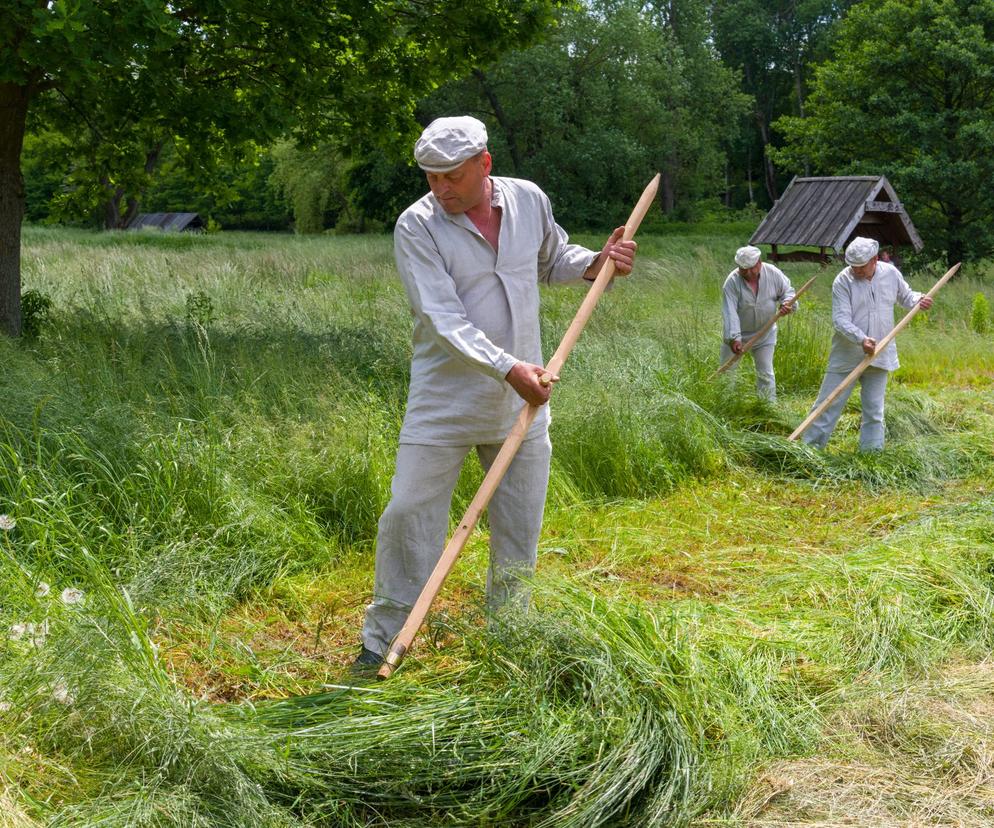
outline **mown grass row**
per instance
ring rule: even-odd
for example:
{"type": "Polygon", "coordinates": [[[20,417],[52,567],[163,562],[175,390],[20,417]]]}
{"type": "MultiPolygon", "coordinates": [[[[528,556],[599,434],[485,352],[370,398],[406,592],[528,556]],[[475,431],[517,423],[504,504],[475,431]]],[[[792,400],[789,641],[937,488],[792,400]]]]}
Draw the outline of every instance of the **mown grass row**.
{"type": "Polygon", "coordinates": [[[48,621],[44,645],[11,642],[3,660],[6,744],[32,748],[3,756],[4,775],[23,783],[20,794],[42,797],[55,782],[71,802],[40,809],[58,825],[534,824],[539,825],[683,824],[694,815],[722,810],[742,789],[751,767],[760,759],[803,754],[817,746],[823,717],[876,684],[926,670],[955,651],[983,655],[992,646],[994,597],[994,504],[989,500],[939,515],[841,557],[801,557],[763,574],[763,584],[717,604],[688,599],[652,609],[637,601],[604,601],[561,581],[537,584],[537,609],[526,618],[509,615],[486,627],[466,617],[453,622],[459,658],[373,688],[343,689],[251,706],[213,706],[188,697],[173,684],[149,638],[149,624],[92,556],[79,563],[90,568],[84,605],[67,607],[51,596],[33,598],[38,582],[18,566],[6,568],[4,620],[48,621]]]}

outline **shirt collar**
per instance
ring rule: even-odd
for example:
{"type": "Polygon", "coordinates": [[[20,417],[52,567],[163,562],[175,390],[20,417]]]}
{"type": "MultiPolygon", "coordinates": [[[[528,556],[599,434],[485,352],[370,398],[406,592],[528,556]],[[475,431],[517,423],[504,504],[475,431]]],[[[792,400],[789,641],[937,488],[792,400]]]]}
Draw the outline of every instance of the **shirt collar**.
{"type": "MultiPolygon", "coordinates": [[[[474,232],[479,232],[475,226],[465,213],[452,214],[447,212],[436,198],[431,194],[436,211],[449,221],[465,227],[474,232]]],[[[492,175],[489,179],[491,183],[491,206],[496,207],[503,207],[504,203],[504,194],[497,180],[492,175]]]]}

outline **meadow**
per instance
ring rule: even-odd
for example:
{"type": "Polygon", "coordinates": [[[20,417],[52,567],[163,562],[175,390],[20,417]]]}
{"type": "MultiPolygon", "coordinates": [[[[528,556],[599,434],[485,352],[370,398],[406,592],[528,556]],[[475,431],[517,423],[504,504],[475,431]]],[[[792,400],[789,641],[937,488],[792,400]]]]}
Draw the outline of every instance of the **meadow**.
{"type": "MultiPolygon", "coordinates": [[[[887,450],[875,456],[857,453],[858,407],[851,403],[826,454],[784,440],[812,403],[828,358],[832,267],[784,265],[795,286],[821,272],[796,314],[782,324],[776,358],[780,400],[772,406],[754,396],[749,358],[738,373],[716,379],[720,285],[747,230],[718,226],[641,236],[637,271],[606,295],[562,373],[553,401],[553,470],[532,609],[526,616],[481,617],[488,529],[479,526],[403,669],[387,683],[353,683],[347,670],[371,588],[375,523],[387,500],[408,375],[410,317],[386,236],[309,238],[228,233],[173,236],[27,228],[23,286],[52,300],[38,337],[0,347],[0,605],[0,826],[661,826],[989,825],[994,818],[994,427],[992,338],[970,326],[975,295],[994,300],[994,266],[970,266],[898,340],[902,366],[887,391],[887,450]]],[[[550,355],[582,296],[565,286],[542,293],[543,342],[550,355]]],[[[453,521],[472,497],[482,472],[470,464],[456,489],[453,521]]],[[[921,269],[909,280],[925,290],[939,273],[921,269]]]]}

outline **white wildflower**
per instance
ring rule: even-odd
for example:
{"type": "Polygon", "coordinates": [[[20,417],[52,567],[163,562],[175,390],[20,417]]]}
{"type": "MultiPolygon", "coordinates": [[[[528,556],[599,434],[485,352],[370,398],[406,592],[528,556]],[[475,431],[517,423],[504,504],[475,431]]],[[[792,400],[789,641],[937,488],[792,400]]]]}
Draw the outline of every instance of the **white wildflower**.
{"type": "Polygon", "coordinates": [[[40,599],[46,597],[50,594],[50,585],[42,581],[38,585],[35,591],[35,597],[40,599]]]}
{"type": "Polygon", "coordinates": [[[71,605],[82,604],[84,597],[83,591],[75,587],[68,587],[61,592],[61,601],[67,605],[71,605]]]}
{"type": "Polygon", "coordinates": [[[59,703],[67,706],[73,704],[75,700],[74,696],[63,682],[59,682],[53,686],[52,691],[53,698],[59,703]]]}
{"type": "Polygon", "coordinates": [[[19,623],[11,626],[10,631],[10,640],[21,640],[27,632],[27,624],[19,623]]]}
{"type": "Polygon", "coordinates": [[[16,520],[9,515],[5,514],[0,514],[0,530],[8,532],[13,530],[16,526],[16,520]]]}
{"type": "Polygon", "coordinates": [[[12,708],[12,704],[8,701],[0,701],[0,713],[5,713],[9,712],[12,708]]]}

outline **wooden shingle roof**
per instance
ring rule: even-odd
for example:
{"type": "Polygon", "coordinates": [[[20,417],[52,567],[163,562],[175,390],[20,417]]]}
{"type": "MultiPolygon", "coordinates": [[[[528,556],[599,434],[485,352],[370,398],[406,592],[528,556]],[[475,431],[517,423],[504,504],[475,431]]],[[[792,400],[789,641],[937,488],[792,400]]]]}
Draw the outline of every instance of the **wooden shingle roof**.
{"type": "Polygon", "coordinates": [[[814,246],[842,251],[851,239],[858,235],[873,238],[885,244],[913,246],[916,251],[921,250],[923,243],[892,186],[884,176],[839,176],[835,177],[795,177],[749,240],[751,244],[814,246]]]}

